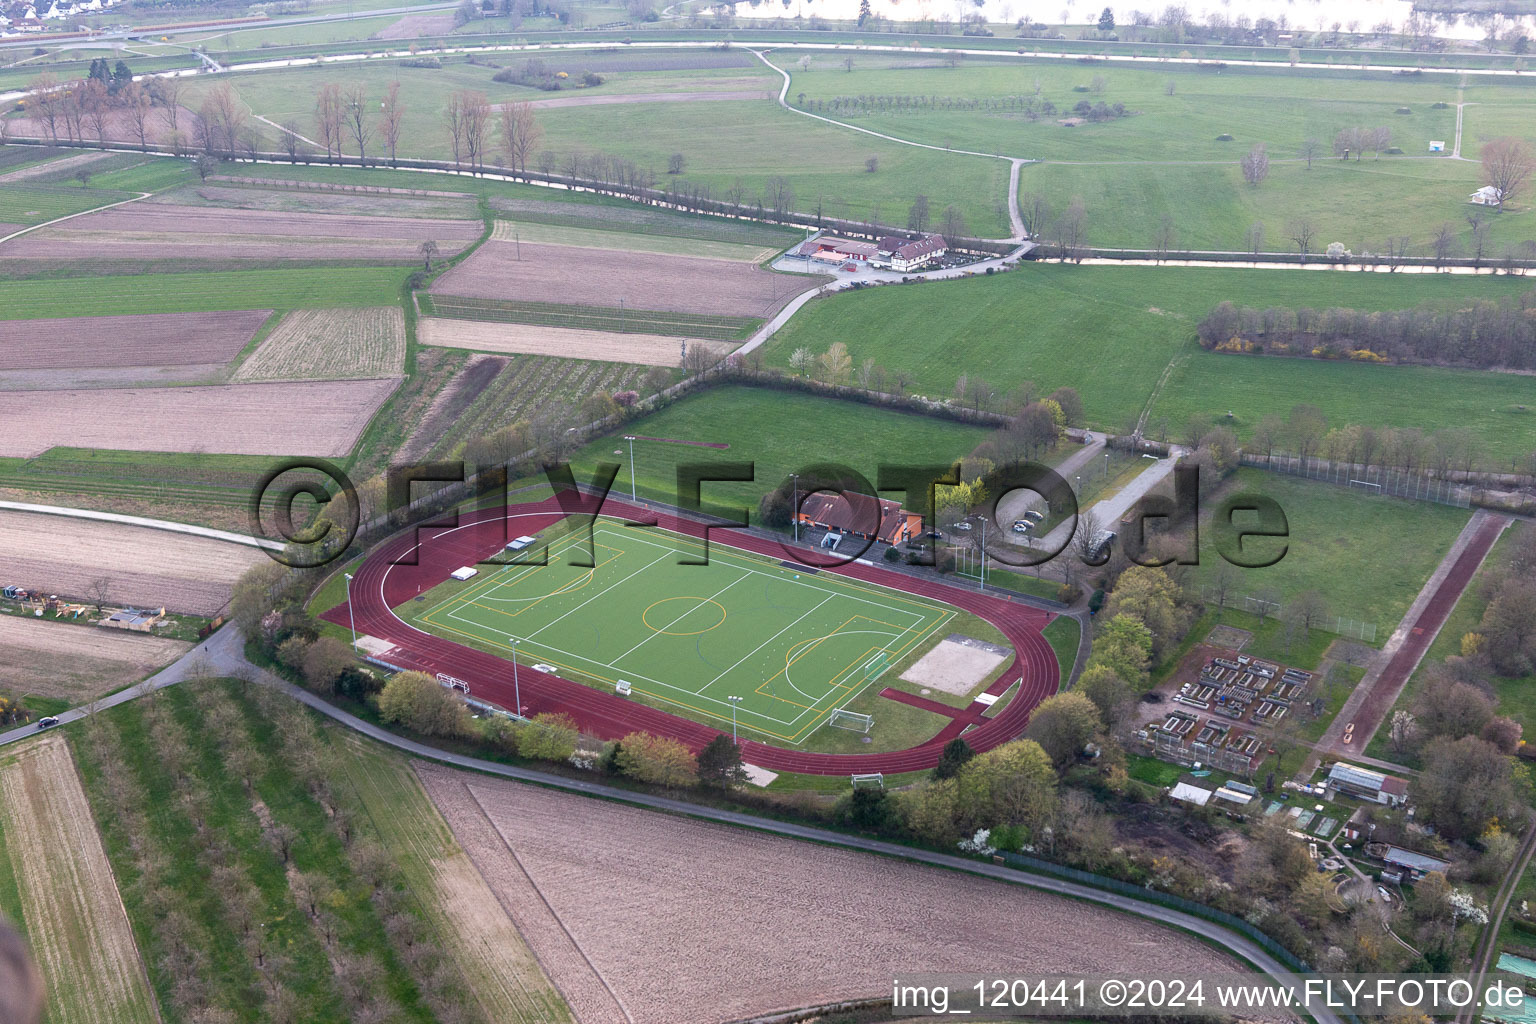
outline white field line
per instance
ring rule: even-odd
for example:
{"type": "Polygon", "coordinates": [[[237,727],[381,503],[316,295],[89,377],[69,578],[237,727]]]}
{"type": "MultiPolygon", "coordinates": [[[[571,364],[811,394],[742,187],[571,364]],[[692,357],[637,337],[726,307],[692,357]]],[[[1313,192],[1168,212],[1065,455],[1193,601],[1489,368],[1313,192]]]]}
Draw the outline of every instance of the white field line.
{"type": "MultiPolygon", "coordinates": [[[[743,580],[748,578],[748,574],[744,573],[734,579],[708,598],[703,599],[668,623],[668,627],[675,624],[702,607],[706,604],[711,602],[743,580]]],[[[615,664],[631,654],[656,636],[662,635],[662,631],[655,630],[636,645],[613,660],[615,664]]]]}
{"type": "Polygon", "coordinates": [[[695,691],[695,695],[701,695],[703,690],[712,686],[727,674],[744,662],[755,655],[785,632],[797,625],[805,618],[821,608],[825,604],[833,598],[829,595],[825,597],[816,605],[809,609],[741,658],[708,682],[702,687],[695,691]]]}

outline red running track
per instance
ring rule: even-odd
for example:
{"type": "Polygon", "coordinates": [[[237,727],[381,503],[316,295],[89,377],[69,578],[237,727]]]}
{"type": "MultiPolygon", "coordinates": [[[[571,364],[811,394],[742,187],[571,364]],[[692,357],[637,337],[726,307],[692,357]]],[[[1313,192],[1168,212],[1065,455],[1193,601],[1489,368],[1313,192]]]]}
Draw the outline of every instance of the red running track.
{"type": "MultiPolygon", "coordinates": [[[[396,645],[390,660],[401,667],[451,675],[469,682],[474,697],[509,708],[516,702],[510,661],[423,631],[403,621],[391,610],[447,579],[454,568],[477,563],[501,552],[509,537],[539,532],[566,515],[552,498],[541,502],[461,513],[456,526],[447,529],[411,531],[388,540],[366,558],[352,584],[353,609],[344,604],[324,614],[327,620],[345,626],[354,612],[356,630],[396,645]]],[[[1000,693],[1022,676],[1021,692],[995,717],[981,720],[965,739],[980,752],[1020,736],[1035,705],[1058,690],[1059,669],[1055,653],[1040,631],[1055,615],[1024,604],[942,583],[921,580],[875,566],[855,563],[827,571],[947,603],[988,620],[1002,632],[1015,652],[1014,660],[990,689],[1000,693]]],[[[607,740],[638,731],[675,738],[697,751],[720,733],[717,729],[519,664],[519,679],[524,714],[561,710],[572,715],[583,730],[607,740]]],[[[937,763],[942,746],[971,723],[957,718],[924,744],[898,752],[840,755],[786,749],[752,741],[743,742],[744,760],[771,770],[813,774],[895,773],[929,769],[937,763]]],[[[705,537],[704,525],[610,499],[602,505],[603,515],[647,524],[696,538],[705,537]]],[[[736,531],[714,530],[708,541],[775,558],[788,558],[787,550],[774,542],[736,531]]]]}
{"type": "MultiPolygon", "coordinates": [[[[1503,517],[1489,516],[1473,535],[1410,627],[1408,635],[1392,658],[1355,714],[1356,734],[1365,736],[1367,743],[1382,724],[1398,697],[1409,676],[1427,652],[1507,522],[1503,517]]],[[[1345,749],[1336,743],[1334,749],[1345,749]]]]}

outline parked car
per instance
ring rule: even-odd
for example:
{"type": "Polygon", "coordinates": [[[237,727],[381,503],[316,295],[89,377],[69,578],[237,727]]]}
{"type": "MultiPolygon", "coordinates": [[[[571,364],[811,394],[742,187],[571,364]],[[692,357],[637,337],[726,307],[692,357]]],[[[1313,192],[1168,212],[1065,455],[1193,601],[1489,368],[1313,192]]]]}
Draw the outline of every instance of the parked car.
{"type": "Polygon", "coordinates": [[[38,720],[37,727],[39,731],[55,726],[59,725],[59,718],[52,716],[46,716],[38,720]]]}
{"type": "Polygon", "coordinates": [[[1026,511],[1022,514],[1024,518],[1032,521],[1036,523],[1042,522],[1045,517],[1041,512],[1032,509],[1026,511]]]}
{"type": "Polygon", "coordinates": [[[944,539],[944,534],[938,530],[931,530],[925,535],[929,538],[935,540],[940,540],[944,539]]]}
{"type": "Polygon", "coordinates": [[[968,521],[961,521],[954,524],[952,528],[960,531],[967,532],[971,531],[973,528],[972,524],[968,521]]]}
{"type": "Polygon", "coordinates": [[[1013,532],[1022,534],[1030,532],[1033,528],[1035,524],[1030,521],[1021,519],[1014,522],[1011,528],[1013,532]]]}

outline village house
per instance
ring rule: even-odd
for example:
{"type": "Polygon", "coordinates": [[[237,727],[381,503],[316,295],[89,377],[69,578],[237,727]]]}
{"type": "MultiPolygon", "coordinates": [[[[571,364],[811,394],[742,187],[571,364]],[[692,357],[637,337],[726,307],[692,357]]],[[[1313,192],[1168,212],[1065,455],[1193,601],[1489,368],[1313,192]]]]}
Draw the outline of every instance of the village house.
{"type": "Polygon", "coordinates": [[[1469,202],[1476,205],[1500,207],[1503,197],[1503,193],[1498,187],[1488,185],[1480,188],[1469,196],[1469,202]]]}
{"type": "Polygon", "coordinates": [[[1406,781],[1397,777],[1371,771],[1341,762],[1332,766],[1325,786],[1333,792],[1358,798],[1390,807],[1401,807],[1406,801],[1408,787],[1406,781]]]}

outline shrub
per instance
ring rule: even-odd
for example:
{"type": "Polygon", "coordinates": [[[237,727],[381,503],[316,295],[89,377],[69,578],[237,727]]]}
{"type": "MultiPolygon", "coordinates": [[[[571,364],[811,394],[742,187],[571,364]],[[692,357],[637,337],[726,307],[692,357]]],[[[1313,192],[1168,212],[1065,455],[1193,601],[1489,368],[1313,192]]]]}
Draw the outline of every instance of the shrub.
{"type": "Polygon", "coordinates": [[[1216,137],[1216,141],[1229,142],[1234,140],[1234,137],[1228,133],[1222,133],[1216,137]]]}
{"type": "Polygon", "coordinates": [[[470,721],[467,707],[456,692],[440,685],[433,677],[421,672],[401,672],[392,677],[380,693],[378,700],[381,717],[387,722],[400,723],[417,732],[430,736],[463,736],[469,731],[470,721]]]}
{"type": "Polygon", "coordinates": [[[644,782],[670,787],[691,786],[697,782],[697,764],[695,756],[679,741],[636,731],[624,737],[616,759],[621,771],[625,774],[644,782]]]}
{"type": "Polygon", "coordinates": [[[566,713],[541,713],[517,730],[517,751],[522,756],[555,762],[566,761],[575,751],[579,735],[579,730],[573,718],[566,713]]]}

